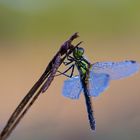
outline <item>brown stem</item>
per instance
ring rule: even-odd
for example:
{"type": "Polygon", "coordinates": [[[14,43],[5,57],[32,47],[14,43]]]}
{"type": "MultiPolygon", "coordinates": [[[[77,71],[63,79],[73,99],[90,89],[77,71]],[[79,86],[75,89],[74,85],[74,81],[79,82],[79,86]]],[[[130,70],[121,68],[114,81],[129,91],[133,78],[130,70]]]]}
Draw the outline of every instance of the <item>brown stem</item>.
{"type": "Polygon", "coordinates": [[[68,40],[61,46],[59,50],[50,62],[47,67],[45,71],[39,79],[27,94],[20,103],[15,110],[9,119],[6,125],[2,131],[0,135],[0,140],[6,140],[11,133],[23,117],[35,101],[37,99],[41,92],[45,92],[47,90],[54,78],[54,76],[57,70],[62,63],[66,57],[66,54],[63,58],[62,56],[67,53],[69,49],[69,54],[73,51],[71,50],[75,47],[72,45],[71,46],[72,41],[78,37],[78,34],[76,33],[72,35],[69,40],[68,40]],[[35,93],[37,94],[34,96],[34,97],[31,101],[31,99],[35,93]],[[29,105],[25,108],[26,104],[29,103],[29,105]],[[39,88],[41,89],[37,92],[37,93],[36,92],[39,88]],[[43,84],[45,80],[46,80],[45,84],[44,84],[43,84]],[[42,86],[41,86],[42,84],[44,85],[42,86]],[[23,110],[24,108],[26,109],[24,110],[23,110]],[[47,80],[45,79],[48,78],[47,80]],[[29,102],[30,100],[30,103],[29,102]]]}

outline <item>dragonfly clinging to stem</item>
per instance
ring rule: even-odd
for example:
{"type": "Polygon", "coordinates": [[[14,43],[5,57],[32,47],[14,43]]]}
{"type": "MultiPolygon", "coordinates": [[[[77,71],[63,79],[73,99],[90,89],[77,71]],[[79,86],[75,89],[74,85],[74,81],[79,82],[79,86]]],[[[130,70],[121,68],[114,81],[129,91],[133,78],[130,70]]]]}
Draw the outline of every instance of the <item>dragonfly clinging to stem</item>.
{"type": "Polygon", "coordinates": [[[82,43],[81,42],[76,45],[76,46],[72,44],[72,41],[78,37],[78,33],[75,33],[63,44],[57,52],[49,63],[42,75],[21,101],[17,107],[8,120],[5,126],[0,134],[0,140],[6,140],[10,135],[16,127],[27,112],[38,98],[41,93],[43,93],[47,90],[54,79],[54,78],[59,67],[62,63],[66,65],[70,65],[70,67],[62,73],[59,71],[57,72],[61,73],[57,75],[59,75],[63,74],[69,77],[69,79],[64,81],[63,94],[64,96],[73,99],[79,99],[79,97],[82,91],[83,91],[85,98],[88,115],[90,125],[92,130],[95,130],[95,121],[93,113],[92,105],[91,100],[91,96],[95,96],[94,97],[98,96],[108,87],[110,80],[114,80],[126,77],[131,75],[137,72],[140,68],[140,64],[135,61],[129,60],[130,61],[114,62],[99,62],[92,64],[84,57],[84,49],[78,46],[82,43]],[[75,66],[76,66],[79,72],[79,76],[73,76],[75,66]],[[71,69],[72,70],[70,75],[65,74],[71,69]],[[64,62],[66,58],[67,62],[64,62]]]}
{"type": "Polygon", "coordinates": [[[71,56],[67,56],[67,61],[69,62],[64,62],[65,65],[71,65],[68,69],[63,72],[57,71],[59,72],[58,76],[62,74],[70,78],[64,81],[63,92],[62,91],[63,96],[67,97],[71,99],[79,99],[79,97],[82,91],[83,91],[85,99],[88,116],[89,121],[91,129],[95,131],[95,119],[93,113],[91,98],[92,96],[95,97],[99,96],[109,85],[110,80],[115,80],[127,77],[137,72],[140,68],[140,63],[135,62],[137,61],[129,60],[118,62],[99,62],[92,64],[84,57],[84,49],[80,47],[77,46],[73,51],[73,55],[71,56]],[[73,76],[73,74],[75,66],[77,67],[79,74],[78,76],[73,76]],[[71,68],[71,73],[70,75],[66,74],[71,68]]]}

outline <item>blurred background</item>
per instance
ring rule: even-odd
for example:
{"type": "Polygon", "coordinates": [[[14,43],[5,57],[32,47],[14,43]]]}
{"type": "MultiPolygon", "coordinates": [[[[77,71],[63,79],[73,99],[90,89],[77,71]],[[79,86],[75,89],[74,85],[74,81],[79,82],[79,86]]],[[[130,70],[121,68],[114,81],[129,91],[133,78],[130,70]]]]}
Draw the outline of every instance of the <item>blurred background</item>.
{"type": "MultiPolygon", "coordinates": [[[[21,100],[40,76],[49,62],[57,51],[62,43],[68,39],[74,32],[79,32],[80,37],[74,42],[85,41],[81,46],[85,48],[85,53],[89,60],[93,63],[97,61],[119,61],[127,59],[140,61],[140,1],[136,0],[75,0],[68,1],[62,0],[0,0],[0,130],[2,130],[7,120],[21,100]]],[[[36,102],[9,138],[9,140],[47,140],[72,140],[70,139],[79,140],[113,140],[138,140],[140,137],[140,113],[139,109],[140,103],[139,101],[140,97],[140,72],[132,77],[117,81],[112,81],[108,90],[103,93],[100,97],[93,99],[94,113],[96,120],[97,131],[94,133],[90,130],[87,117],[84,99],[82,95],[79,100],[71,100],[61,96],[63,81],[68,78],[62,77],[57,77],[52,84],[47,92],[39,97],[38,101],[36,102]]]]}

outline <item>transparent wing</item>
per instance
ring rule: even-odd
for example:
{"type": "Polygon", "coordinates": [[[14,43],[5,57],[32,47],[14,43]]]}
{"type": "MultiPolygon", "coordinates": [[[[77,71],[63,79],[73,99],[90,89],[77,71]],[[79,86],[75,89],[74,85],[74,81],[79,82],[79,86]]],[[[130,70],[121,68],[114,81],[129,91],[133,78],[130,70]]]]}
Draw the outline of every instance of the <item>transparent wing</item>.
{"type": "Polygon", "coordinates": [[[80,94],[82,90],[82,86],[80,81],[80,77],[78,76],[74,76],[76,77],[69,78],[69,79],[64,81],[64,84],[62,94],[63,96],[73,99],[79,99],[80,94]]]}
{"type": "Polygon", "coordinates": [[[93,71],[90,72],[89,85],[89,92],[90,96],[94,96],[95,97],[99,96],[102,92],[106,90],[106,89],[109,85],[110,78],[108,74],[99,73],[98,75],[98,73],[94,73],[93,71]]]}
{"type": "Polygon", "coordinates": [[[128,60],[130,61],[114,62],[98,62],[92,65],[92,71],[94,71],[94,73],[105,73],[109,75],[111,80],[115,80],[123,78],[130,76],[135,73],[140,69],[140,63],[137,63],[136,61],[128,60]]]}
{"type": "MultiPolygon", "coordinates": [[[[109,84],[110,79],[109,75],[105,74],[101,74],[95,73],[91,71],[90,73],[89,84],[89,96],[93,96],[96,97],[100,95],[103,91],[105,91],[109,84]]],[[[74,76],[76,77],[73,77],[69,79],[64,81],[64,84],[62,94],[63,96],[73,99],[79,99],[81,92],[83,91],[81,83],[80,78],[79,76],[74,76]]]]}

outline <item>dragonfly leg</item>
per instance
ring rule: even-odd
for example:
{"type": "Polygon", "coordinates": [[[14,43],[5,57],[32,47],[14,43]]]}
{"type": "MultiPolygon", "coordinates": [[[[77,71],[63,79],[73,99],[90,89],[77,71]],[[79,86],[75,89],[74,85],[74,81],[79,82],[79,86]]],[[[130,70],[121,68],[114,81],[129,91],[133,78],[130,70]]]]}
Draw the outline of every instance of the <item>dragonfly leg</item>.
{"type": "Polygon", "coordinates": [[[64,62],[62,63],[66,66],[70,64],[76,60],[71,56],[67,56],[67,58],[68,62],[64,62]]]}
{"type": "Polygon", "coordinates": [[[75,47],[76,48],[77,47],[82,43],[84,42],[82,41],[78,43],[75,47]]]}
{"type": "Polygon", "coordinates": [[[63,72],[57,71],[58,72],[60,73],[54,76],[65,75],[67,77],[71,78],[73,76],[74,70],[75,65],[73,65],[75,64],[71,65],[68,69],[63,72]],[[71,74],[70,75],[66,74],[71,68],[71,74]]]}
{"type": "Polygon", "coordinates": [[[75,66],[74,63],[72,69],[70,77],[70,79],[73,75],[75,66]]]}
{"type": "Polygon", "coordinates": [[[63,61],[63,64],[66,66],[70,64],[74,61],[74,58],[70,56],[69,55],[67,51],[66,53],[66,59],[69,61],[63,61]]]}
{"type": "Polygon", "coordinates": [[[72,63],[73,61],[74,60],[69,60],[69,62],[64,62],[62,63],[66,66],[72,63]]]}

